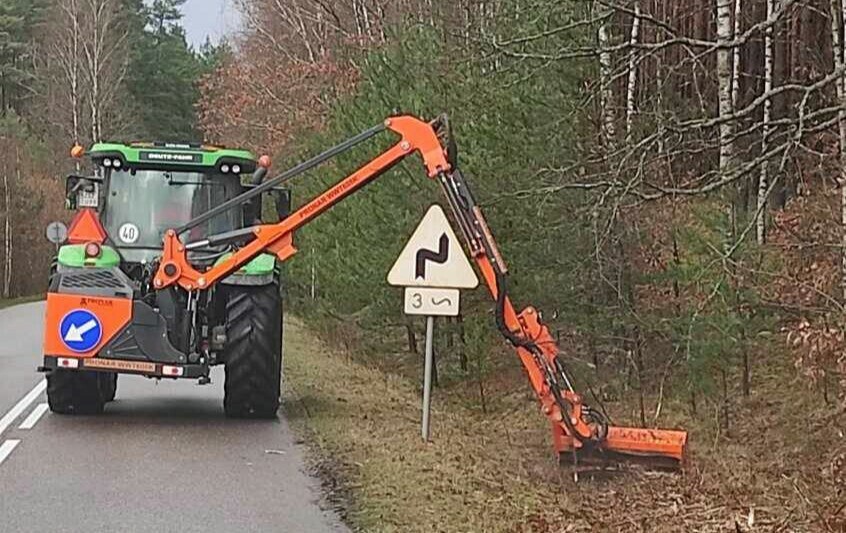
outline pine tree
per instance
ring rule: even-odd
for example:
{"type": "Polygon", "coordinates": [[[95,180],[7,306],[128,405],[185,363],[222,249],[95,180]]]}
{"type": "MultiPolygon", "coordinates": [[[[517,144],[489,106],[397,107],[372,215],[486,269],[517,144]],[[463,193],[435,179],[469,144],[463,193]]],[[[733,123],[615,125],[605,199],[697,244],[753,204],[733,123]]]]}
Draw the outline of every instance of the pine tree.
{"type": "Polygon", "coordinates": [[[31,78],[26,59],[30,52],[32,35],[43,14],[45,0],[4,0],[0,5],[0,114],[6,115],[9,110],[16,109],[20,100],[25,93],[24,89],[31,78]]]}
{"type": "Polygon", "coordinates": [[[202,57],[194,52],[188,45],[184,29],[180,23],[182,16],[179,9],[185,0],[157,0],[141,9],[145,29],[135,37],[134,52],[130,66],[129,90],[136,109],[136,125],[140,135],[159,140],[190,140],[197,138],[195,105],[199,97],[197,82],[204,70],[202,57]]]}

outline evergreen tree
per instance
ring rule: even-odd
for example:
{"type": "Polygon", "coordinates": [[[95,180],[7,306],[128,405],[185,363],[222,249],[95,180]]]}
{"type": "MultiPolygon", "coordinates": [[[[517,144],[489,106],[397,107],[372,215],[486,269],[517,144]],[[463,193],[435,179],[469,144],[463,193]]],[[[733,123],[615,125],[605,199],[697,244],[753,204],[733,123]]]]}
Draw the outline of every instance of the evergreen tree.
{"type": "Polygon", "coordinates": [[[43,11],[45,0],[4,0],[0,5],[0,111],[4,116],[9,110],[16,109],[24,86],[31,79],[31,74],[28,70],[26,60],[30,51],[30,43],[34,28],[41,19],[43,11]]]}
{"type": "Polygon", "coordinates": [[[205,70],[203,55],[195,53],[188,45],[184,29],[180,23],[182,16],[179,9],[185,0],[156,0],[148,5],[140,7],[140,15],[143,20],[143,31],[134,38],[134,52],[130,65],[129,84],[128,88],[136,108],[138,134],[159,140],[189,140],[197,138],[195,105],[199,97],[197,82],[205,70]]]}

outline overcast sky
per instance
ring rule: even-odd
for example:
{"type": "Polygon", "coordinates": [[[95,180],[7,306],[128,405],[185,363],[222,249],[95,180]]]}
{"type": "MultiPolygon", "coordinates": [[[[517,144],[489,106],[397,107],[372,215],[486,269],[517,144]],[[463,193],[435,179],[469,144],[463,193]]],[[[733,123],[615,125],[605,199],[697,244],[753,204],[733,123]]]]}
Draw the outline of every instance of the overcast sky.
{"type": "Polygon", "coordinates": [[[189,42],[196,46],[202,45],[208,35],[215,42],[219,41],[221,36],[238,27],[238,13],[234,6],[234,0],[187,0],[182,9],[185,16],[183,22],[189,42]]]}

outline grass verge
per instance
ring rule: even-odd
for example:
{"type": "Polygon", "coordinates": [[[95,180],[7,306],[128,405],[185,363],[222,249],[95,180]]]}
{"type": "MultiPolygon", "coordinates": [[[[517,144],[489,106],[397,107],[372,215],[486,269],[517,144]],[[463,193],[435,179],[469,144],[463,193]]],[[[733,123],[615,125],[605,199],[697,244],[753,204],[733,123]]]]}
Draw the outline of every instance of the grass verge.
{"type": "Polygon", "coordinates": [[[436,390],[433,409],[433,443],[422,443],[419,434],[419,384],[405,377],[362,364],[350,353],[323,343],[302,322],[293,317],[287,323],[285,347],[286,412],[294,427],[310,444],[314,460],[349,523],[357,530],[379,532],[569,532],[592,531],[841,531],[846,526],[840,505],[846,498],[839,476],[831,467],[840,453],[846,454],[843,413],[820,408],[803,395],[784,388],[782,380],[761,380],[755,393],[734,416],[732,432],[715,437],[697,420],[678,420],[691,431],[692,451],[691,465],[681,475],[635,471],[573,483],[570,469],[551,456],[548,428],[518,370],[487,385],[498,394],[485,415],[469,406],[464,389],[436,390]]]}
{"type": "Polygon", "coordinates": [[[16,298],[8,299],[4,299],[0,298],[0,309],[11,307],[16,305],[34,302],[39,301],[45,299],[43,294],[36,295],[16,298]]]}

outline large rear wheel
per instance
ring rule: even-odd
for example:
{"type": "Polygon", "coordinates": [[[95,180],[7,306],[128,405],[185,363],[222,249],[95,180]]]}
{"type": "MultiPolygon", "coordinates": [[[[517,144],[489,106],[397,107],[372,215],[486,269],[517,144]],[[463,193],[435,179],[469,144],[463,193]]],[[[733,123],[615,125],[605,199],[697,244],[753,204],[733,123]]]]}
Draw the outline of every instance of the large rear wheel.
{"type": "Polygon", "coordinates": [[[118,373],[100,373],[99,377],[102,396],[105,402],[111,402],[115,400],[117,388],[118,377],[118,373]]]}
{"type": "Polygon", "coordinates": [[[60,414],[75,414],[90,415],[102,413],[105,401],[102,388],[102,379],[97,372],[84,371],[54,370],[47,375],[47,396],[49,406],[52,412],[60,414]]]}
{"type": "Polygon", "coordinates": [[[282,347],[282,301],[278,286],[276,282],[262,286],[225,286],[227,329],[227,344],[225,352],[225,387],[224,408],[227,416],[239,418],[275,418],[280,402],[282,347]]]}

